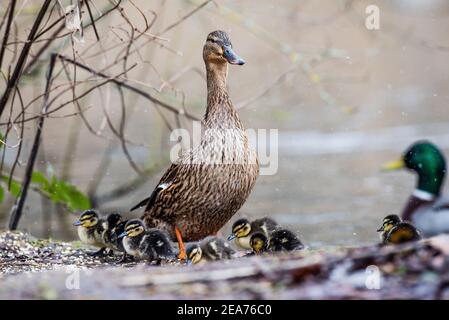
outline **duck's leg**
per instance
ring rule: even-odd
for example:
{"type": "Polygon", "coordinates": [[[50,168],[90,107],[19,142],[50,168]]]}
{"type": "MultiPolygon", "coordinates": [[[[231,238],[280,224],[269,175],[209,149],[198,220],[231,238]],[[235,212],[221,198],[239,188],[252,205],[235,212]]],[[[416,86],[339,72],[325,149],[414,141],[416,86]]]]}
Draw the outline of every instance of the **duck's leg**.
{"type": "Polygon", "coordinates": [[[122,257],[116,262],[119,263],[123,263],[132,262],[134,260],[132,256],[128,255],[127,253],[123,253],[122,257]]]}
{"type": "Polygon", "coordinates": [[[180,230],[175,226],[175,232],[178,243],[179,250],[178,259],[182,260],[186,260],[186,251],[185,247],[180,230]]]}

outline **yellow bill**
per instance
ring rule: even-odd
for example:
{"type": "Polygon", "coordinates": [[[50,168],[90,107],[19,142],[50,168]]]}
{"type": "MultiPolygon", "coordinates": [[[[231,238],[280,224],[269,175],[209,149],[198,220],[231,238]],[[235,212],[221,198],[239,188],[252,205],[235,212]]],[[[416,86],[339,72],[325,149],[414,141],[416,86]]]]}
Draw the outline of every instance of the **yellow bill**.
{"type": "Polygon", "coordinates": [[[403,159],[400,159],[386,163],[382,166],[382,170],[385,171],[391,171],[400,169],[405,167],[405,164],[403,159]]]}

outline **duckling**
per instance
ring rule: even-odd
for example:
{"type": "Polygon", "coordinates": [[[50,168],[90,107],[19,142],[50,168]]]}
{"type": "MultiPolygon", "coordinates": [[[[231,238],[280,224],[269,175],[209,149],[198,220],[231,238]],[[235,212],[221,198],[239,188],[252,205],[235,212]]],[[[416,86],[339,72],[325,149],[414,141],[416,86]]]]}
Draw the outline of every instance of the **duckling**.
{"type": "Polygon", "coordinates": [[[252,254],[260,254],[264,252],[268,251],[268,247],[269,241],[267,237],[264,233],[260,232],[256,232],[251,235],[250,239],[249,244],[252,250],[252,254]]]}
{"type": "Polygon", "coordinates": [[[404,206],[401,216],[403,220],[410,221],[422,232],[424,236],[428,237],[443,233],[449,233],[449,198],[440,196],[447,170],[445,157],[437,146],[428,141],[418,141],[409,147],[403,154],[399,160],[393,161],[384,165],[383,169],[387,171],[395,170],[405,168],[417,174],[418,177],[415,189],[404,206]]]}
{"type": "Polygon", "coordinates": [[[118,251],[122,251],[123,247],[121,247],[121,241],[119,242],[117,237],[115,237],[114,231],[118,224],[122,223],[122,216],[117,213],[110,214],[103,220],[102,225],[103,231],[101,236],[103,244],[107,247],[113,250],[118,251]]]}
{"type": "Polygon", "coordinates": [[[127,222],[125,226],[125,230],[119,237],[123,238],[123,245],[126,253],[136,258],[146,260],[150,262],[155,262],[158,264],[163,260],[169,260],[174,259],[175,256],[167,234],[163,231],[154,228],[146,229],[143,221],[139,219],[132,219],[127,222]]]}
{"type": "Polygon", "coordinates": [[[299,250],[304,249],[304,246],[297,235],[293,232],[287,229],[280,229],[273,232],[270,239],[269,243],[269,247],[271,251],[288,251],[299,250]]]}
{"type": "Polygon", "coordinates": [[[196,241],[217,233],[244,204],[255,184],[259,171],[257,155],[248,142],[248,136],[228,93],[227,83],[228,65],[242,65],[246,62],[234,52],[228,35],[222,31],[214,31],[208,35],[203,48],[203,58],[205,63],[207,76],[207,107],[202,125],[204,129],[198,146],[184,152],[167,170],[150,196],[135,206],[130,210],[146,207],[142,218],[147,227],[162,229],[169,233],[171,239],[178,242],[180,259],[186,259],[184,241],[196,241]]]}
{"type": "Polygon", "coordinates": [[[304,246],[296,234],[291,231],[287,229],[279,229],[272,232],[269,239],[265,234],[261,232],[257,232],[252,235],[250,241],[250,245],[253,251],[253,253],[258,254],[268,251],[274,252],[283,251],[287,251],[300,250],[304,248],[304,246]]]}
{"type": "Polygon", "coordinates": [[[214,236],[211,236],[204,239],[199,243],[190,244],[186,249],[187,259],[194,264],[204,261],[211,261],[227,259],[231,259],[236,252],[229,246],[229,244],[222,239],[214,236]]]}
{"type": "Polygon", "coordinates": [[[381,240],[383,244],[398,244],[407,242],[420,240],[421,238],[420,232],[412,225],[406,222],[403,222],[398,215],[389,215],[383,219],[383,225],[376,231],[381,232],[381,240]]]}
{"type": "Polygon", "coordinates": [[[83,243],[94,246],[98,247],[101,249],[91,254],[93,255],[104,255],[106,251],[106,247],[103,242],[102,235],[104,231],[104,220],[100,219],[97,211],[90,209],[85,211],[81,214],[79,219],[72,224],[77,227],[78,236],[83,243]]]}
{"type": "Polygon", "coordinates": [[[125,263],[133,260],[133,256],[127,254],[123,244],[123,237],[119,237],[125,230],[125,226],[128,221],[129,220],[121,220],[117,225],[113,227],[110,233],[110,241],[113,245],[114,250],[118,251],[123,253],[122,258],[116,262],[118,263],[125,263]]]}
{"type": "Polygon", "coordinates": [[[270,218],[266,217],[265,218],[257,219],[251,222],[247,219],[243,218],[235,221],[232,227],[232,234],[228,237],[228,241],[235,239],[235,243],[240,247],[244,249],[251,249],[250,241],[252,233],[258,232],[262,232],[268,239],[271,235],[271,233],[279,228],[278,224],[270,218]]]}

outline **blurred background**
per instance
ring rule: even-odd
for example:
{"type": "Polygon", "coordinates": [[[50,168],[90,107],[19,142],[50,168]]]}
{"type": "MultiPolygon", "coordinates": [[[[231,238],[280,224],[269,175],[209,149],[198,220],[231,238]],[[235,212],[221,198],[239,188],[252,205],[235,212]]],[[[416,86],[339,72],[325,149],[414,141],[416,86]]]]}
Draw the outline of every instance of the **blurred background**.
{"type": "MultiPolygon", "coordinates": [[[[430,139],[449,154],[449,61],[449,2],[444,0],[387,0],[381,1],[313,0],[219,0],[215,1],[177,0],[90,1],[93,17],[108,13],[92,25],[84,2],[59,0],[51,4],[40,31],[63,15],[64,10],[80,7],[80,24],[71,13],[58,34],[54,27],[32,45],[28,62],[37,59],[21,77],[14,101],[8,104],[1,118],[1,134],[9,132],[3,150],[2,184],[4,195],[0,210],[0,228],[6,228],[15,191],[8,192],[8,178],[13,168],[12,178],[18,183],[22,180],[41,108],[50,52],[58,52],[89,67],[121,80],[180,110],[201,119],[206,109],[206,87],[202,48],[208,33],[219,28],[229,33],[236,52],[246,60],[245,66],[230,66],[228,85],[232,99],[246,128],[279,130],[278,172],[274,175],[260,176],[249,199],[233,220],[241,216],[252,218],[270,216],[294,230],[312,247],[369,244],[379,241],[376,230],[384,216],[400,212],[415,183],[414,176],[406,172],[384,173],[379,170],[383,162],[397,158],[408,145],[418,139],[430,139]],[[365,26],[367,5],[377,5],[380,10],[380,30],[368,30],[365,26]]],[[[178,127],[191,128],[192,121],[126,89],[119,90],[116,85],[66,63],[66,70],[59,61],[54,70],[51,112],[45,120],[42,142],[35,168],[50,180],[54,178],[71,185],[87,197],[88,204],[104,212],[118,211],[131,216],[128,209],[150,194],[169,164],[170,130],[178,127]]],[[[77,238],[72,224],[80,209],[53,198],[34,180],[19,226],[37,236],[68,240],[77,238]]],[[[20,0],[15,3],[15,14],[2,67],[3,78],[8,78],[43,1],[20,0]]],[[[5,17],[11,1],[1,0],[0,16],[5,17]]],[[[1,81],[0,92],[5,91],[5,81],[1,81]]],[[[229,232],[229,222],[222,233],[229,232]]],[[[0,35],[4,36],[4,23],[0,35]]]]}

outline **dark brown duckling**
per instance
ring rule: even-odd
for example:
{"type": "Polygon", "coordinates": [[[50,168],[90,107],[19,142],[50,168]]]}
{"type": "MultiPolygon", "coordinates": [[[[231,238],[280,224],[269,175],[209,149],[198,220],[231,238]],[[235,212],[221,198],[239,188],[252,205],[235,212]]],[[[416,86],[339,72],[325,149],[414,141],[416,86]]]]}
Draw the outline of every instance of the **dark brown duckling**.
{"type": "Polygon", "coordinates": [[[186,255],[183,241],[196,241],[217,233],[242,206],[252,190],[259,172],[259,167],[256,152],[250,148],[248,137],[229,96],[226,82],[229,64],[243,65],[244,61],[233,51],[231,41],[224,31],[214,31],[208,35],[203,50],[203,54],[207,75],[207,107],[204,119],[200,145],[183,153],[178,160],[171,165],[149,197],[136,205],[133,209],[145,207],[143,218],[147,227],[162,229],[169,233],[172,240],[177,240],[179,247],[179,258],[185,259],[186,255]]]}
{"type": "Polygon", "coordinates": [[[108,231],[103,234],[104,242],[107,243],[112,250],[122,253],[122,257],[116,262],[121,263],[125,263],[133,260],[133,257],[127,254],[125,249],[123,245],[123,237],[119,237],[125,230],[125,226],[128,220],[124,220],[119,214],[112,214],[108,216],[108,227],[109,227],[108,231]]]}
{"type": "Polygon", "coordinates": [[[164,231],[153,228],[146,229],[143,221],[139,219],[132,219],[127,222],[125,226],[125,231],[118,236],[123,239],[123,245],[126,253],[138,259],[145,260],[149,262],[154,262],[158,264],[163,260],[173,260],[175,256],[170,242],[168,236],[164,231]]]}
{"type": "Polygon", "coordinates": [[[289,251],[300,250],[304,248],[303,244],[295,233],[289,230],[285,229],[278,229],[271,233],[271,236],[268,238],[264,233],[260,232],[256,232],[251,235],[250,242],[251,249],[254,254],[260,254],[266,252],[272,252],[289,251]]]}
{"type": "Polygon", "coordinates": [[[407,242],[420,240],[422,238],[420,233],[412,224],[402,221],[398,215],[389,215],[383,219],[383,225],[376,231],[381,232],[381,240],[383,244],[399,244],[407,242]]]}
{"type": "Polygon", "coordinates": [[[113,250],[118,251],[122,251],[123,247],[120,248],[121,240],[119,244],[117,237],[114,237],[114,231],[117,226],[121,221],[122,223],[122,217],[120,214],[116,213],[112,213],[108,215],[107,215],[106,219],[103,219],[102,224],[102,228],[103,230],[101,236],[103,244],[107,247],[113,250]]]}
{"type": "Polygon", "coordinates": [[[192,262],[194,265],[203,261],[214,261],[218,260],[231,259],[235,253],[228,243],[222,239],[214,236],[211,236],[204,239],[199,243],[194,243],[187,246],[186,252],[188,261],[192,262]]]}
{"type": "Polygon", "coordinates": [[[299,250],[304,249],[304,246],[297,235],[293,232],[287,229],[280,229],[273,232],[270,239],[269,243],[269,247],[271,251],[288,251],[299,250]]]}

